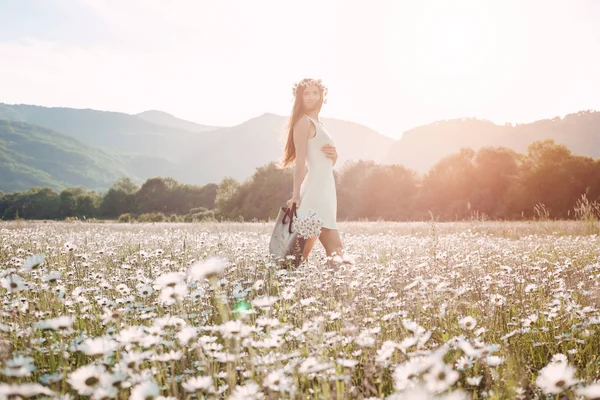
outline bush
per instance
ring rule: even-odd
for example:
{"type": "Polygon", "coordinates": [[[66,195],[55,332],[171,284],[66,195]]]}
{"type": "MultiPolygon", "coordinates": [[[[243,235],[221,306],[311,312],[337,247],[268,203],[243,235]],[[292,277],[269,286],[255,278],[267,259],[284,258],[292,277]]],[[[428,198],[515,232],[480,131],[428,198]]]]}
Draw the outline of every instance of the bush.
{"type": "Polygon", "coordinates": [[[137,222],[162,222],[166,220],[166,216],[162,213],[144,213],[139,216],[137,220],[139,221],[137,222]]]}
{"type": "Polygon", "coordinates": [[[180,217],[176,214],[171,214],[168,219],[168,222],[181,222],[183,218],[180,217]]]}
{"type": "Polygon", "coordinates": [[[203,212],[208,211],[208,209],[204,207],[197,207],[195,208],[191,208],[188,213],[189,214],[194,214],[203,212]]]}
{"type": "Polygon", "coordinates": [[[205,210],[205,211],[194,213],[190,213],[186,214],[183,218],[184,222],[191,222],[212,221],[216,221],[215,215],[215,211],[213,210],[205,210]]]}
{"type": "Polygon", "coordinates": [[[124,213],[126,214],[121,214],[118,218],[118,222],[121,223],[129,223],[135,221],[135,219],[132,215],[131,213],[124,213]]]}

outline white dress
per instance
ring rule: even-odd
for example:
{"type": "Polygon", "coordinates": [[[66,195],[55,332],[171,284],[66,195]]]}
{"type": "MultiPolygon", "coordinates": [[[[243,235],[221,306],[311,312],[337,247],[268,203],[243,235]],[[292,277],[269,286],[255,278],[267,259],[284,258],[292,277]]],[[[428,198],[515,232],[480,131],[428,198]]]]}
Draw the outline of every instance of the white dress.
{"type": "Polygon", "coordinates": [[[335,182],[333,170],[333,160],[327,157],[321,148],[325,144],[335,144],[332,138],[322,124],[305,114],[304,116],[314,123],[316,129],[316,133],[314,137],[308,139],[307,149],[306,164],[308,170],[301,185],[300,192],[300,204],[297,210],[298,218],[308,215],[309,210],[314,210],[319,218],[323,221],[323,228],[337,229],[336,216],[337,218],[337,199],[335,182]]]}

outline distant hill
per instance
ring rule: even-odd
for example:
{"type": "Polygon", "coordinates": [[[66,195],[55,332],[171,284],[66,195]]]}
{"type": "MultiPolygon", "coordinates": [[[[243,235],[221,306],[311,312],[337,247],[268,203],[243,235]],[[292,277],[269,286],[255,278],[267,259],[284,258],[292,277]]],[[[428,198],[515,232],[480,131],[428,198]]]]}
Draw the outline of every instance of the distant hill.
{"type": "MultiPolygon", "coordinates": [[[[182,163],[180,170],[176,175],[181,177],[185,182],[196,182],[202,184],[213,182],[217,183],[225,176],[231,176],[239,180],[249,178],[254,172],[255,168],[271,161],[278,161],[282,156],[285,143],[287,118],[270,113],[266,113],[234,127],[219,129],[213,133],[219,136],[210,146],[200,147],[194,155],[182,163]]],[[[322,122],[335,141],[339,157],[334,169],[342,167],[345,161],[362,159],[381,162],[393,140],[359,124],[335,119],[320,117],[322,122]]]]}
{"type": "MultiPolygon", "coordinates": [[[[148,111],[137,115],[88,109],[79,109],[25,105],[12,105],[0,103],[0,117],[47,127],[69,135],[87,145],[98,147],[118,157],[128,172],[143,179],[156,176],[170,176],[182,182],[196,184],[218,183],[226,176],[232,176],[240,181],[252,176],[256,168],[281,157],[283,149],[287,117],[267,113],[232,127],[212,127],[178,119],[169,114],[158,111],[148,111]]],[[[346,160],[370,159],[378,162],[382,160],[393,140],[362,125],[351,122],[327,118],[321,118],[338,146],[339,158],[335,168],[341,167],[346,160]]]]}
{"type": "MultiPolygon", "coordinates": [[[[65,187],[80,186],[90,189],[98,189],[110,187],[119,177],[130,174],[120,158],[87,146],[67,135],[42,127],[22,122],[14,121],[0,120],[0,190],[6,193],[18,190],[26,190],[36,186],[47,186],[59,191],[65,187]]],[[[134,175],[132,178],[139,181],[134,175]]]]}
{"type": "Polygon", "coordinates": [[[471,118],[458,119],[439,121],[404,132],[401,138],[393,143],[383,161],[386,164],[401,164],[422,173],[426,172],[443,157],[452,153],[458,152],[461,147],[469,147],[476,150],[484,146],[504,146],[526,154],[528,145],[534,141],[546,139],[554,139],[556,143],[565,145],[575,154],[596,158],[600,158],[600,112],[594,111],[582,111],[577,113],[569,114],[563,118],[557,117],[550,119],[540,120],[532,123],[512,125],[497,125],[489,121],[471,118]]]}
{"type": "MultiPolygon", "coordinates": [[[[66,179],[53,164],[38,165],[35,170],[25,161],[36,155],[43,157],[26,146],[4,143],[3,163],[14,166],[3,170],[7,178],[9,170],[25,171],[34,178],[28,178],[19,186],[14,175],[10,184],[1,183],[4,187],[30,187],[32,182],[51,182],[54,186],[75,181],[88,181],[90,185],[112,184],[105,180],[110,176],[126,174],[136,181],[142,181],[155,176],[172,177],[181,182],[195,184],[219,183],[227,175],[241,181],[251,177],[258,166],[281,159],[286,132],[287,117],[266,113],[231,127],[213,127],[179,119],[167,113],[154,110],[135,115],[97,110],[25,105],[12,105],[0,103],[0,119],[24,122],[19,131],[22,141],[31,134],[34,141],[42,141],[53,155],[62,145],[79,156],[65,157],[61,168],[73,172],[82,171],[78,178],[66,179]],[[81,168],[83,160],[90,161],[89,171],[81,168]]],[[[339,158],[335,168],[340,169],[347,160],[370,160],[386,164],[400,164],[422,173],[426,172],[443,157],[456,152],[463,147],[478,149],[484,146],[506,146],[524,154],[529,144],[537,140],[552,139],[557,143],[566,145],[573,153],[596,158],[600,157],[600,112],[583,111],[561,118],[548,119],[526,124],[510,125],[497,125],[489,121],[472,118],[439,121],[406,131],[399,140],[394,140],[360,124],[321,116],[321,120],[336,142],[339,158]]]]}
{"type": "Polygon", "coordinates": [[[177,118],[170,114],[162,111],[154,110],[150,110],[134,115],[142,119],[157,125],[160,125],[174,128],[187,130],[193,132],[203,132],[220,128],[216,126],[201,125],[193,122],[177,118]]]}
{"type": "Polygon", "coordinates": [[[59,107],[47,107],[21,104],[11,105],[0,103],[0,119],[19,121],[46,127],[69,135],[85,144],[118,153],[160,157],[175,160],[187,155],[188,147],[181,145],[198,138],[199,133],[177,128],[155,124],[136,116],[124,113],[86,109],[78,109],[59,107]]]}

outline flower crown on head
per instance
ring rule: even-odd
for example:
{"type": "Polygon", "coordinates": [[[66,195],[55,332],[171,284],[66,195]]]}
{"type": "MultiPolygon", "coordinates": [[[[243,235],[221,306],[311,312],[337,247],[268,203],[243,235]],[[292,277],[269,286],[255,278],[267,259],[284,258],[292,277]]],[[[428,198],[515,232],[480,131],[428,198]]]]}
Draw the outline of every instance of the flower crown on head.
{"type": "Polygon", "coordinates": [[[298,91],[301,86],[305,87],[313,85],[317,85],[322,93],[323,99],[323,103],[327,103],[327,92],[328,90],[326,86],[322,83],[322,79],[305,78],[299,82],[295,83],[293,87],[293,95],[295,99],[298,91]]]}

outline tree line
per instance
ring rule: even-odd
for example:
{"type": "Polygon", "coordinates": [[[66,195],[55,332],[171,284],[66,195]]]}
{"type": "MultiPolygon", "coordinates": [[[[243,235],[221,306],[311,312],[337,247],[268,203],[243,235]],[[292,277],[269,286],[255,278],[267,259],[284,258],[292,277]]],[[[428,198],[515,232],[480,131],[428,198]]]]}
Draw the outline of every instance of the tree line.
{"type": "MultiPolygon", "coordinates": [[[[562,219],[600,218],[600,160],[572,154],[568,148],[551,140],[531,142],[525,155],[504,147],[483,147],[477,151],[467,148],[442,158],[423,176],[400,165],[383,165],[363,160],[346,162],[340,171],[334,171],[338,201],[338,220],[374,220],[409,221],[429,220],[433,216],[440,221],[453,221],[473,218],[509,220],[539,218],[562,219]]],[[[156,177],[149,179],[139,188],[128,178],[121,178],[104,194],[78,187],[66,189],[58,193],[50,188],[35,187],[27,191],[0,195],[0,216],[5,220],[18,218],[35,219],[95,218],[99,219],[192,221],[203,220],[267,221],[276,218],[279,208],[292,196],[293,168],[280,169],[273,161],[256,169],[252,177],[242,182],[230,177],[224,178],[219,184],[195,185],[182,184],[171,178],[156,177]]]]}
{"type": "Polygon", "coordinates": [[[158,177],[149,179],[139,188],[129,177],[124,177],[116,181],[109,190],[104,193],[89,191],[82,187],[67,188],[58,193],[51,188],[45,187],[35,187],[26,191],[7,194],[0,193],[0,216],[5,220],[21,218],[26,219],[63,219],[67,218],[88,219],[115,219],[124,215],[134,218],[141,215],[148,215],[155,219],[157,215],[172,215],[179,216],[186,215],[191,211],[202,213],[214,208],[214,202],[218,185],[210,184],[203,186],[182,184],[171,178],[158,177]]]}

